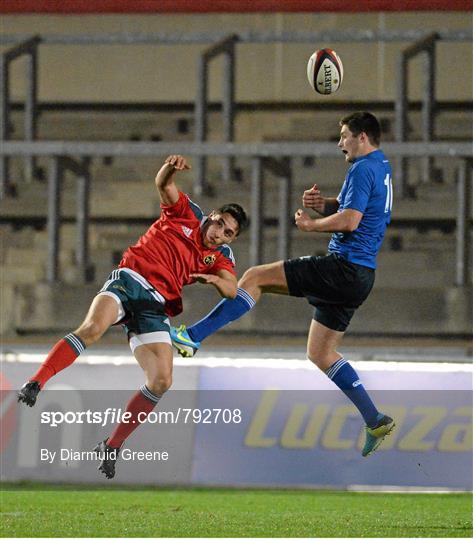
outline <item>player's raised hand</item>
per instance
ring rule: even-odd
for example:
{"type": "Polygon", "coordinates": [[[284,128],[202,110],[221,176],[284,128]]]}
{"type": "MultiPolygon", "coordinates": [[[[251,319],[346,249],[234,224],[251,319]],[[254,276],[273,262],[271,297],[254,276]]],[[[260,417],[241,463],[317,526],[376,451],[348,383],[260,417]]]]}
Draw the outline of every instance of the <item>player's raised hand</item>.
{"type": "Polygon", "coordinates": [[[176,170],[190,170],[191,166],[187,163],[187,161],[183,156],[179,155],[171,155],[166,158],[165,163],[165,164],[170,165],[176,170]]]}
{"type": "Polygon", "coordinates": [[[162,166],[155,177],[155,183],[160,195],[161,201],[164,205],[174,205],[179,199],[179,191],[175,183],[175,172],[185,170],[191,168],[184,157],[180,155],[170,155],[165,160],[162,166]]]}
{"type": "Polygon", "coordinates": [[[298,229],[304,232],[310,232],[314,229],[312,227],[314,220],[308,214],[301,209],[298,209],[295,214],[295,222],[298,229]]]}
{"type": "Polygon", "coordinates": [[[322,195],[316,183],[314,186],[308,190],[305,190],[302,197],[302,201],[303,207],[312,209],[322,214],[324,213],[325,209],[325,199],[322,195]]]}

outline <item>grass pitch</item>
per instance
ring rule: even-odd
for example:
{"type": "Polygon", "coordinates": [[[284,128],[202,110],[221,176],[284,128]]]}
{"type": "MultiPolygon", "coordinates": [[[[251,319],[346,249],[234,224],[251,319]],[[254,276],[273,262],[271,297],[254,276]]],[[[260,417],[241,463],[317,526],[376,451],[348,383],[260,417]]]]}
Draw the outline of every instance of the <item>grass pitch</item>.
{"type": "Polygon", "coordinates": [[[0,530],[3,537],[263,537],[472,537],[472,494],[375,494],[320,491],[135,488],[88,486],[57,486],[8,484],[3,486],[0,495],[1,511],[0,530]]]}

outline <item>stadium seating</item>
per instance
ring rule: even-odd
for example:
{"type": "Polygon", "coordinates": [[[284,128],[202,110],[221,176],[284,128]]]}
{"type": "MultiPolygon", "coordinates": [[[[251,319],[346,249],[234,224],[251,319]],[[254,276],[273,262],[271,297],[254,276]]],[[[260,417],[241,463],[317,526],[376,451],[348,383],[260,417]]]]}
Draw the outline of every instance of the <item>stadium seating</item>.
{"type": "MultiPolygon", "coordinates": [[[[153,182],[154,175],[164,156],[142,159],[120,158],[96,159],[92,162],[91,215],[90,240],[91,260],[95,268],[93,283],[87,286],[87,294],[79,293],[78,274],[74,261],[75,229],[71,222],[61,228],[61,280],[67,284],[66,290],[70,298],[66,317],[58,306],[63,306],[63,288],[44,285],[47,245],[47,234],[44,227],[47,210],[45,179],[27,183],[22,179],[23,169],[21,160],[13,159],[13,177],[17,179],[17,198],[8,198],[0,203],[4,241],[0,253],[5,275],[2,308],[9,316],[3,316],[1,332],[55,330],[59,327],[73,326],[80,321],[94,293],[117,262],[124,248],[134,242],[160,210],[153,182]]],[[[352,332],[393,333],[466,333],[471,327],[471,318],[464,320],[458,315],[453,323],[448,301],[454,278],[454,231],[445,220],[455,218],[456,193],[453,160],[436,161],[438,179],[423,185],[419,177],[420,164],[412,160],[410,167],[410,179],[415,197],[395,201],[393,216],[394,226],[389,229],[379,260],[379,269],[375,291],[352,325],[352,332]]],[[[176,111],[153,116],[140,112],[72,111],[44,111],[40,125],[40,138],[51,140],[66,138],[76,140],[192,140],[192,132],[180,133],[183,123],[188,128],[192,121],[188,113],[176,111]]],[[[236,140],[291,140],[336,141],[339,112],[293,113],[282,111],[238,114],[236,140]]],[[[336,194],[345,170],[343,160],[335,158],[314,159],[293,158],[293,189],[291,208],[299,207],[301,192],[316,181],[326,193],[336,194]]],[[[263,301],[253,314],[232,326],[233,330],[248,330],[257,316],[261,331],[273,329],[304,333],[297,316],[287,318],[287,313],[299,313],[301,301],[277,298],[263,301]]],[[[201,196],[196,199],[205,211],[230,200],[239,201],[249,209],[250,164],[242,158],[235,160],[243,181],[221,185],[221,161],[209,158],[209,180],[214,187],[215,197],[201,196]]],[[[201,287],[191,287],[185,293],[187,320],[193,320],[213,305],[217,297],[201,287]]],[[[472,113],[453,112],[444,114],[438,130],[446,137],[454,131],[456,138],[468,138],[472,113]]],[[[310,237],[294,229],[291,256],[324,252],[328,236],[310,237]]],[[[265,218],[278,219],[277,179],[268,173],[266,179],[265,218]]],[[[62,213],[72,222],[75,210],[75,181],[67,176],[63,188],[62,213]]],[[[265,231],[263,262],[277,259],[277,228],[268,226],[265,231]]],[[[240,275],[249,264],[249,233],[233,245],[240,275]]],[[[379,113],[386,126],[385,140],[392,140],[392,112],[388,109],[379,113]]],[[[213,139],[220,140],[220,117],[210,114],[210,130],[213,139]]],[[[192,171],[179,179],[182,189],[192,193],[192,171]]],[[[14,115],[15,131],[21,136],[21,113],[14,115]]],[[[40,159],[38,163],[47,175],[47,161],[40,159]]]]}

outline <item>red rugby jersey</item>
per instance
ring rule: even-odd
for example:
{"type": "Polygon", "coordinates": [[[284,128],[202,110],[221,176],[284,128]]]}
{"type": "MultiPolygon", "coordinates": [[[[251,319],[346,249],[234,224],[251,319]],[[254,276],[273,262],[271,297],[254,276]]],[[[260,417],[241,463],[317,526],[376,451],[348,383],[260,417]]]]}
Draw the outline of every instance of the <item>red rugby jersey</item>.
{"type": "Polygon", "coordinates": [[[223,245],[216,248],[208,248],[203,244],[201,236],[201,227],[207,218],[196,204],[192,202],[186,194],[179,192],[179,200],[173,205],[161,205],[161,214],[134,246],[129,247],[124,253],[119,266],[132,269],[147,279],[166,300],[165,311],[167,315],[174,316],[182,312],[182,287],[196,281],[190,277],[190,273],[203,273],[214,274],[223,269],[235,274],[235,264],[232,251],[228,245],[223,245]]]}

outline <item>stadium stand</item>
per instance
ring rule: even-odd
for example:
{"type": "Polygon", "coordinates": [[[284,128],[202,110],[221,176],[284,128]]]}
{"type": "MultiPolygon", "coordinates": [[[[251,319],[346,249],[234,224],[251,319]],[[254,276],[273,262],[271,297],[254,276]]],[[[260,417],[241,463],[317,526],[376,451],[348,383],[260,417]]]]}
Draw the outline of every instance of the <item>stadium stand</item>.
{"type": "MultiPolygon", "coordinates": [[[[392,222],[379,262],[378,282],[368,306],[360,311],[350,331],[380,334],[470,335],[473,325],[471,303],[471,263],[465,287],[455,288],[456,257],[457,178],[458,158],[435,158],[426,182],[421,159],[409,159],[405,196],[396,198],[392,222]]],[[[134,241],[159,212],[152,181],[159,157],[100,156],[91,159],[89,250],[90,264],[87,269],[77,269],[75,221],[77,198],[75,177],[66,172],[61,195],[62,220],[58,280],[67,283],[72,296],[70,316],[77,323],[91,297],[127,245],[134,241]],[[86,278],[91,295],[74,294],[74,287],[86,278]]],[[[47,283],[48,243],[46,228],[48,213],[47,181],[50,168],[49,157],[36,158],[35,178],[30,180],[23,158],[12,157],[10,194],[0,202],[3,241],[0,254],[3,270],[2,333],[56,331],[65,324],[63,315],[55,313],[58,286],[47,283]]],[[[36,138],[41,141],[91,141],[192,142],[195,138],[196,118],[192,101],[170,101],[170,91],[158,102],[92,100],[81,103],[65,96],[75,94],[64,78],[57,81],[64,95],[59,101],[40,101],[36,138]]],[[[364,89],[359,82],[339,102],[301,99],[240,101],[239,94],[246,96],[250,88],[261,97],[257,81],[237,80],[235,108],[234,137],[235,142],[291,142],[336,143],[338,118],[347,110],[366,108],[374,110],[381,118],[386,142],[397,140],[396,129],[397,116],[391,88],[389,99],[360,101],[364,89]]],[[[229,198],[251,207],[251,160],[245,157],[235,158],[234,180],[222,184],[222,158],[208,158],[207,189],[195,198],[207,211],[229,198]]],[[[310,155],[291,158],[293,185],[289,208],[296,209],[300,204],[300,194],[315,178],[324,191],[335,193],[346,167],[339,157],[315,158],[310,155]]],[[[452,101],[435,101],[435,141],[472,142],[473,102],[468,89],[460,89],[452,101]]],[[[265,174],[264,240],[260,256],[262,262],[273,260],[278,252],[278,178],[269,172],[265,174]]],[[[222,120],[222,104],[215,97],[215,76],[210,80],[212,101],[208,105],[208,141],[220,141],[228,139],[222,120]]],[[[324,252],[326,238],[311,239],[293,229],[291,256],[324,252]]],[[[410,141],[424,140],[423,101],[416,100],[409,103],[408,136],[410,141]]],[[[26,139],[24,105],[16,99],[12,107],[9,139],[16,141],[26,139]]],[[[242,44],[236,58],[247,67],[250,50],[261,52],[260,64],[281,44],[242,44]]],[[[240,273],[252,263],[249,233],[235,248],[240,273]]],[[[365,45],[372,51],[390,48],[384,59],[390,64],[406,43],[386,44],[383,40],[365,45]]],[[[439,43],[438,63],[443,66],[445,54],[455,47],[464,51],[470,37],[439,43]]],[[[215,298],[202,300],[201,288],[186,290],[187,305],[207,309],[215,298]]],[[[272,309],[265,311],[264,302],[253,315],[266,322],[259,327],[279,331],[272,309]]],[[[117,51],[97,44],[87,46],[98,52],[102,62],[109,63],[108,74],[114,67],[117,51]]],[[[292,65],[303,45],[284,43],[285,65],[292,65]]],[[[439,68],[437,86],[445,96],[449,73],[439,68]]],[[[231,328],[244,331],[253,325],[250,316],[231,328]]],[[[77,34],[66,47],[77,61],[77,34]]],[[[191,193],[196,169],[181,187],[191,193]]],[[[45,49],[52,54],[51,34],[42,35],[45,49]]],[[[182,59],[189,51],[189,46],[174,47],[182,59]]],[[[351,54],[342,42],[342,53],[351,65],[351,54]]],[[[414,95],[422,81],[414,76],[414,95]]],[[[306,332],[295,324],[287,332],[306,332]]],[[[281,88],[286,95],[293,87],[292,82],[281,88]]],[[[139,45],[146,55],[153,46],[139,45]]],[[[50,73],[50,61],[41,59],[42,63],[50,73]]],[[[471,211],[467,220],[471,238],[471,211]]],[[[10,46],[7,35],[3,50],[10,46]]],[[[283,309],[291,309],[291,299],[283,309]]],[[[130,51],[124,44],[118,49],[130,51]]],[[[387,82],[378,80],[378,88],[387,82]]],[[[374,97],[370,87],[367,97],[374,97]]],[[[105,41],[108,35],[98,34],[105,41]]],[[[105,94],[99,87],[97,95],[105,94]]]]}
{"type": "MultiPolygon", "coordinates": [[[[472,449],[471,394],[473,343],[473,87],[473,35],[469,0],[373,0],[364,3],[351,0],[231,0],[75,0],[4,0],[0,7],[7,23],[0,34],[0,331],[2,530],[4,536],[144,536],[367,537],[471,536],[472,449]],[[252,227],[233,245],[239,276],[252,264],[290,256],[325,253],[329,236],[301,234],[291,222],[304,190],[316,181],[326,195],[336,195],[347,168],[337,146],[340,117],[355,110],[371,110],[381,119],[383,146],[393,165],[395,193],[393,217],[380,253],[375,289],[353,319],[334,363],[323,365],[312,350],[327,338],[306,339],[313,308],[299,298],[266,295],[244,317],[208,338],[196,356],[182,358],[168,346],[130,348],[120,327],[110,328],[98,343],[97,320],[81,336],[73,335],[96,293],[127,247],[136,241],[160,212],[153,176],[168,153],[183,153],[194,167],[177,181],[206,212],[232,199],[251,211],[252,227]],[[317,96],[306,81],[306,59],[320,46],[334,47],[346,66],[342,88],[333,96],[317,96]],[[95,453],[112,443],[118,423],[122,439],[114,486],[100,474],[106,460],[110,479],[115,460],[95,453]],[[372,422],[358,415],[371,401],[356,404],[353,396],[366,394],[364,385],[381,413],[372,422]],[[120,417],[124,409],[151,413],[134,434],[120,417]],[[388,435],[375,456],[363,459],[388,435]],[[295,13],[273,13],[275,4],[295,13]],[[314,5],[331,11],[311,12],[314,5]],[[225,13],[243,7],[246,13],[225,13]]],[[[197,284],[184,290],[184,312],[171,324],[194,323],[221,299],[212,288],[197,284]]]]}

